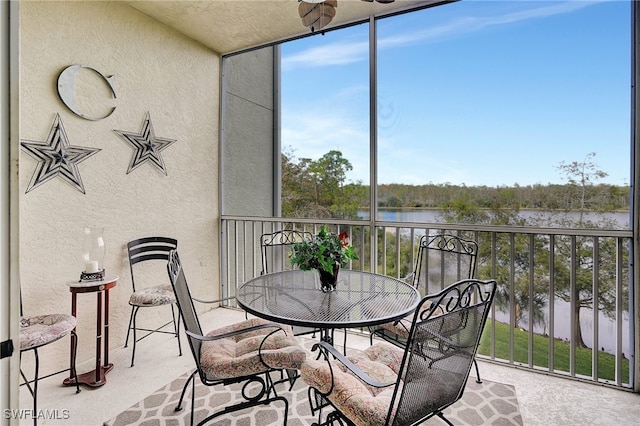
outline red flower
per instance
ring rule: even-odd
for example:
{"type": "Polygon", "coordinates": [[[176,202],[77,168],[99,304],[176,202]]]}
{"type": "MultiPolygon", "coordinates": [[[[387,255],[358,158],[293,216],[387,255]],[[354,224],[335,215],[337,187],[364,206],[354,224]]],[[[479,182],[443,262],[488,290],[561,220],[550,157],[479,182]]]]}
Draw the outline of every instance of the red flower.
{"type": "Polygon", "coordinates": [[[342,247],[346,247],[350,244],[348,232],[344,232],[339,234],[339,238],[342,247]]]}

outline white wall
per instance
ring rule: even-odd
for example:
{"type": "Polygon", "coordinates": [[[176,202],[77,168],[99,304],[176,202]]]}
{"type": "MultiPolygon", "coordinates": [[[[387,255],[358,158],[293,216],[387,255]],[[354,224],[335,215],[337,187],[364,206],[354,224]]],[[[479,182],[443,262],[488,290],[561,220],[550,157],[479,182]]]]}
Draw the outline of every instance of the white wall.
{"type": "MultiPolygon", "coordinates": [[[[120,276],[117,287],[111,291],[110,346],[115,348],[123,345],[130,312],[128,303],[131,287],[125,245],[129,240],[148,235],[164,235],[178,238],[181,258],[193,294],[213,299],[218,294],[218,170],[219,56],[201,45],[160,24],[127,5],[117,2],[57,2],[20,2],[20,140],[46,141],[55,116],[59,114],[71,144],[102,149],[99,153],[77,165],[87,194],[82,193],[58,177],[25,194],[38,162],[21,150],[19,161],[20,199],[19,220],[21,289],[25,314],[71,311],[71,298],[67,283],[77,279],[82,268],[79,256],[84,226],[104,227],[107,246],[106,271],[120,276]],[[114,133],[114,129],[138,132],[148,110],[156,136],[178,140],[161,153],[167,172],[167,176],[148,162],[127,174],[127,168],[134,152],[133,148],[114,133]],[[117,98],[111,99],[104,83],[93,73],[79,74],[76,96],[79,106],[88,113],[100,115],[114,105],[116,111],[106,119],[90,121],[73,114],[59,99],[56,89],[58,75],[66,66],[81,64],[115,77],[117,98]]],[[[95,294],[79,295],[79,363],[95,356],[95,294]]],[[[42,352],[42,374],[68,366],[68,346],[67,342],[51,346],[42,352]]],[[[169,318],[170,310],[163,310],[156,315],[144,311],[140,316],[141,325],[150,325],[169,318]]],[[[138,348],[138,353],[154,350],[143,343],[138,348]]],[[[162,266],[159,278],[166,279],[166,270],[162,266]]]]}

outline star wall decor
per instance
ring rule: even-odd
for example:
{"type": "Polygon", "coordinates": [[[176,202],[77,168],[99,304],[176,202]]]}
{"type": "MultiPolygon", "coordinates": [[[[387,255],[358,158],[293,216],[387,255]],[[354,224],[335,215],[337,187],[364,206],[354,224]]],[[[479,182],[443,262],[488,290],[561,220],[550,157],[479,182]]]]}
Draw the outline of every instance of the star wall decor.
{"type": "Polygon", "coordinates": [[[165,149],[177,140],[156,137],[152,125],[149,112],[147,112],[141,128],[140,132],[136,133],[119,130],[114,130],[115,133],[134,147],[135,152],[130,162],[127,172],[128,174],[145,162],[149,161],[166,175],[167,175],[161,153],[165,149]]]}
{"type": "Polygon", "coordinates": [[[20,141],[22,149],[30,156],[39,161],[38,165],[32,177],[25,194],[54,178],[59,177],[84,194],[85,190],[79,173],[78,164],[102,150],[100,149],[70,145],[68,137],[64,129],[60,116],[56,113],[50,132],[45,143],[37,141],[25,140],[20,141]]]}

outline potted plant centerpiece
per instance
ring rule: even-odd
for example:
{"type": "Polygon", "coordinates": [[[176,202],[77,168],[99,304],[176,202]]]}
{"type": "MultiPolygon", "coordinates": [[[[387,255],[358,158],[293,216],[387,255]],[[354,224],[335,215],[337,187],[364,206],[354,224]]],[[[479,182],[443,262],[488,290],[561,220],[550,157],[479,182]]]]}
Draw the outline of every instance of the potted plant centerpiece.
{"type": "Polygon", "coordinates": [[[335,289],[339,268],[347,265],[348,260],[359,260],[354,248],[350,244],[348,234],[345,232],[338,235],[329,231],[327,226],[323,225],[317,234],[309,241],[304,241],[293,244],[290,256],[291,265],[302,270],[310,270],[314,269],[318,270],[323,291],[332,291],[335,289]]]}

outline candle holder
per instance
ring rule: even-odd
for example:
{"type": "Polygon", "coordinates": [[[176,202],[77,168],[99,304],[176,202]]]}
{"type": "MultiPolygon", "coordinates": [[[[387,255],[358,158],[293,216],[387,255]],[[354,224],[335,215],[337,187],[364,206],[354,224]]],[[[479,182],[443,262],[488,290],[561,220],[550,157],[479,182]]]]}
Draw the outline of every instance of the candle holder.
{"type": "Polygon", "coordinates": [[[90,228],[88,227],[84,229],[84,237],[81,255],[83,269],[81,273],[79,282],[90,281],[99,281],[105,278],[105,270],[103,266],[104,257],[106,252],[106,248],[103,236],[104,228],[90,228]]]}

